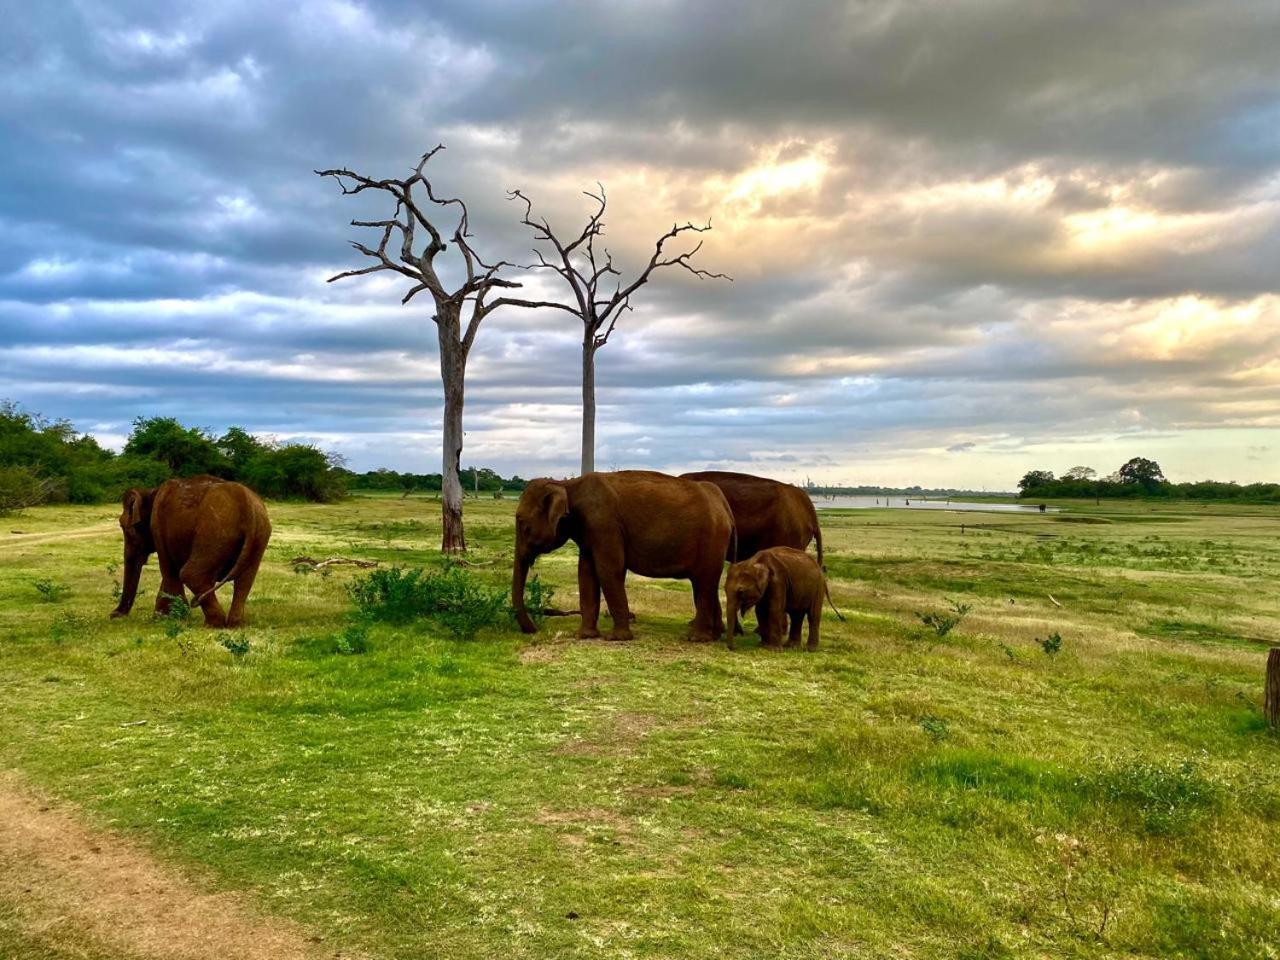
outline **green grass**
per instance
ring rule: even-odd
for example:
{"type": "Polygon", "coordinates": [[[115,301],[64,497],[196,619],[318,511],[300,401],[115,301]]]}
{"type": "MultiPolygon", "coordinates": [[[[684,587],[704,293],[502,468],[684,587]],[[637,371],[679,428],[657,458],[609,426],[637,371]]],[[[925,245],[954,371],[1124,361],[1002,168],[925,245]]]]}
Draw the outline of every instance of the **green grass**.
{"type": "MultiPolygon", "coordinates": [[[[265,910],[299,920],[339,946],[386,958],[481,957],[1264,957],[1280,940],[1280,740],[1263,728],[1259,704],[1266,643],[1279,638],[1280,510],[1213,505],[1070,504],[1062,516],[823,510],[832,593],[848,622],[826,617],[818,653],[692,645],[681,639],[692,608],[687,588],[630,577],[637,640],[628,646],[573,640],[578,619],[553,620],[532,640],[507,625],[461,643],[432,625],[350,627],[347,584],[358,573],[294,574],[289,558],[339,553],[437,569],[438,503],[371,497],[331,506],[272,505],[275,534],[249,607],[250,627],[227,634],[151,621],[149,596],[128,620],[108,621],[120,543],[112,508],[47,508],[4,519],[0,589],[0,761],[176,862],[198,864],[221,884],[254,892],[265,910]],[[919,624],[917,612],[947,611],[947,597],[973,608],[945,638],[919,624]],[[1047,657],[1036,638],[1061,633],[1062,652],[1047,657]],[[53,603],[34,584],[44,578],[67,588],[53,603]]],[[[499,590],[509,583],[512,502],[467,502],[472,568],[499,590]]],[[[569,546],[534,568],[566,607],[575,607],[576,552],[569,546]]],[[[15,926],[0,924],[0,947],[22,955],[15,926]]]]}

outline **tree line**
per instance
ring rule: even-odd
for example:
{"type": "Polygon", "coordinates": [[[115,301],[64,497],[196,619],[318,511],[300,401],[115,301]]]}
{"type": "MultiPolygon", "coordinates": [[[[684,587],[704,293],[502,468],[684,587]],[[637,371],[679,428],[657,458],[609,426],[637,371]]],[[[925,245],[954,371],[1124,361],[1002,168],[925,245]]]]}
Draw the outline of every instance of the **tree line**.
{"type": "MultiPolygon", "coordinates": [[[[22,409],[12,401],[0,401],[0,512],[48,503],[99,503],[117,500],[128,487],[153,487],[170,478],[206,474],[241,482],[268,499],[331,502],[345,497],[349,490],[427,492],[441,490],[441,475],[402,473],[385,469],[356,473],[346,469],[340,457],[307,443],[262,439],[235,425],[219,434],[166,417],[138,417],[120,454],[100,445],[93,436],[78,432],[68,420],[53,420],[22,409]]],[[[460,472],[468,490],[483,492],[524,489],[521,477],[504,478],[488,468],[469,468],[460,472]]]]}
{"type": "Polygon", "coordinates": [[[1157,461],[1135,456],[1110,475],[1100,476],[1093,468],[1085,466],[1072,467],[1058,478],[1052,471],[1040,469],[1027,472],[1018,483],[1019,497],[1040,499],[1061,498],[1095,499],[1108,498],[1174,499],[1231,501],[1265,503],[1280,502],[1280,484],[1272,483],[1239,484],[1234,482],[1206,481],[1175,483],[1168,481],[1157,461]]]}

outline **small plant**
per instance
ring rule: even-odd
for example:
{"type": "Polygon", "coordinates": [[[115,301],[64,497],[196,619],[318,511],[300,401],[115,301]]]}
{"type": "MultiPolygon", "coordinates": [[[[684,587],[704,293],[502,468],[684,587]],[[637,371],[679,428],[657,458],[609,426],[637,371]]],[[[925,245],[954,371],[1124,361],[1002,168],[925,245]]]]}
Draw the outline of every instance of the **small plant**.
{"type": "Polygon", "coordinates": [[[927,735],[937,743],[949,737],[949,723],[943,718],[931,715],[927,715],[920,718],[919,723],[921,727],[927,735]]]}
{"type": "Polygon", "coordinates": [[[69,588],[48,578],[34,580],[32,585],[40,595],[43,602],[52,603],[57,603],[69,593],[69,588]]]}
{"type": "Polygon", "coordinates": [[[161,594],[169,603],[167,612],[157,614],[163,625],[165,636],[171,640],[178,640],[180,648],[184,656],[190,646],[179,639],[189,620],[191,612],[190,606],[184,597],[167,594],[161,594]]]}
{"type": "Polygon", "coordinates": [[[119,568],[119,564],[113,561],[106,564],[106,571],[112,583],[111,590],[111,600],[119,600],[122,593],[122,585],[118,576],[119,568]]]}
{"type": "Polygon", "coordinates": [[[930,612],[926,613],[917,612],[917,616],[924,625],[932,629],[938,637],[945,637],[966,617],[973,607],[969,604],[964,604],[950,598],[946,598],[948,605],[949,613],[930,612]]]}
{"type": "Polygon", "coordinates": [[[438,572],[427,572],[420,568],[406,570],[395,567],[377,570],[351,583],[348,588],[359,617],[365,620],[404,623],[420,618],[428,618],[438,622],[457,640],[471,640],[482,629],[499,622],[508,606],[507,595],[486,588],[478,578],[464,567],[450,563],[438,572]]]}
{"type": "Polygon", "coordinates": [[[1044,638],[1036,638],[1036,641],[1040,646],[1045,654],[1052,657],[1061,651],[1063,642],[1059,632],[1055,631],[1044,638]]]}
{"type": "Polygon", "coordinates": [[[1171,836],[1183,835],[1221,806],[1223,795],[1220,785],[1202,774],[1196,764],[1187,759],[1172,766],[1141,759],[1120,761],[1102,761],[1097,772],[1081,781],[1081,785],[1123,810],[1137,815],[1148,834],[1171,836]]]}
{"type": "Polygon", "coordinates": [[[338,635],[335,641],[335,653],[347,656],[364,654],[368,649],[368,627],[362,624],[351,624],[338,635]]]}
{"type": "Polygon", "coordinates": [[[235,660],[239,660],[248,654],[251,648],[251,643],[248,638],[240,634],[225,635],[221,639],[221,644],[232,656],[235,660]]]}
{"type": "Polygon", "coordinates": [[[1018,655],[1016,650],[1003,642],[998,643],[998,647],[1005,655],[1008,660],[1015,663],[1018,662],[1018,655]]]}
{"type": "MultiPolygon", "coordinates": [[[[542,583],[537,575],[534,575],[527,585],[526,590],[526,610],[531,619],[539,626],[543,624],[547,617],[546,611],[551,605],[555,589],[542,583]]],[[[514,608],[510,606],[509,613],[514,618],[515,613],[514,608]]]]}

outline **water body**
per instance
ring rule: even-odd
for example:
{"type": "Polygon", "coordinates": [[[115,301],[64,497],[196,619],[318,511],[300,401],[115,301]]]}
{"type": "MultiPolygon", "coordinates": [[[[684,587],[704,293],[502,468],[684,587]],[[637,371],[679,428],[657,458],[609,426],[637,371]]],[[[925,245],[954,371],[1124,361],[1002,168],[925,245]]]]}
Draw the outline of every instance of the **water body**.
{"type": "MultiPolygon", "coordinates": [[[[836,496],[832,498],[814,497],[814,504],[817,509],[839,508],[848,509],[886,508],[897,509],[1021,513],[1041,513],[1039,505],[986,503],[941,499],[930,499],[895,496],[891,497],[857,496],[836,496]]],[[[1057,513],[1057,508],[1047,507],[1045,512],[1057,513]]]]}

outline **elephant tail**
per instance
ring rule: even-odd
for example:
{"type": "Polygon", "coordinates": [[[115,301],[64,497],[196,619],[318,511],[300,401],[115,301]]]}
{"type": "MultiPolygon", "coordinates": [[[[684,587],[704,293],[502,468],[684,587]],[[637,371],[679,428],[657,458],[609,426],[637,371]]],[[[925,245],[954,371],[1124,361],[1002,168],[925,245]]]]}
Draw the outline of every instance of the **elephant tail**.
{"type": "MultiPolygon", "coordinates": [[[[265,548],[265,536],[260,523],[255,523],[253,528],[242,540],[239,552],[236,559],[228,573],[210,588],[199,595],[194,601],[192,606],[199,606],[208,597],[227,583],[236,580],[259,552],[258,548],[260,543],[265,548]]],[[[269,527],[265,534],[269,535],[269,527]]]]}
{"type": "Polygon", "coordinates": [[[824,589],[828,603],[840,622],[846,621],[844,617],[836,607],[830,593],[829,586],[829,582],[824,574],[824,589]]]}
{"type": "Polygon", "coordinates": [[[823,557],[823,545],[821,528],[817,521],[815,515],[814,528],[814,537],[816,545],[817,560],[819,567],[825,572],[826,570],[823,557]]]}

